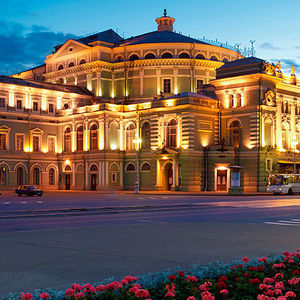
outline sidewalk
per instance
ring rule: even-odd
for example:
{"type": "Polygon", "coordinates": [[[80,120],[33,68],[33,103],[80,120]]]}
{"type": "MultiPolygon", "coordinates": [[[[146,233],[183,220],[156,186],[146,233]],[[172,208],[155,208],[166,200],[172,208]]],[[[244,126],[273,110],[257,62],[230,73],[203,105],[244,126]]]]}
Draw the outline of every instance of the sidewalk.
{"type": "Polygon", "coordinates": [[[10,292],[28,292],[40,288],[48,288],[65,289],[75,282],[80,284],[98,282],[112,276],[136,275],[149,272],[157,272],[180,266],[187,269],[191,264],[205,264],[219,260],[226,262],[245,256],[251,257],[260,257],[275,254],[281,254],[284,250],[293,251],[300,247],[296,238],[300,233],[300,227],[280,226],[257,224],[205,223],[174,223],[170,224],[159,224],[121,225],[70,229],[27,232],[12,232],[0,234],[1,263],[0,274],[1,297],[10,292]]]}

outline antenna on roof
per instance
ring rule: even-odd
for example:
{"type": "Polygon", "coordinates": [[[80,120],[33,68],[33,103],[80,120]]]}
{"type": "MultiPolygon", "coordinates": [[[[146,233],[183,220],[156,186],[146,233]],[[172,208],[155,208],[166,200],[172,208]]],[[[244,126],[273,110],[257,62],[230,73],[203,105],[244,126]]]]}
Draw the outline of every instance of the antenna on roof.
{"type": "Polygon", "coordinates": [[[251,50],[251,57],[254,57],[255,53],[254,44],[256,41],[254,40],[250,40],[251,47],[250,52],[251,50]]]}
{"type": "Polygon", "coordinates": [[[164,14],[163,14],[166,18],[167,14],[167,9],[164,9],[164,14]]]}

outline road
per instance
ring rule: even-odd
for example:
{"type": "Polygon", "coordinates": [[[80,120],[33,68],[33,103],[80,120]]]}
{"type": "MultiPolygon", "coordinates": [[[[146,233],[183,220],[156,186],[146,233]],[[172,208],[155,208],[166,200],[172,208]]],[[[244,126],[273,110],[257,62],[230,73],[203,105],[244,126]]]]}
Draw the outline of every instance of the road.
{"type": "Polygon", "coordinates": [[[17,197],[10,193],[4,192],[0,198],[0,296],[12,292],[31,291],[37,288],[51,288],[64,289],[74,282],[83,283],[100,281],[112,276],[136,275],[144,273],[162,271],[179,266],[187,268],[196,263],[205,264],[219,260],[226,262],[245,256],[255,257],[281,253],[286,250],[292,251],[300,247],[300,196],[259,196],[239,197],[196,195],[123,194],[77,193],[48,192],[44,197],[17,197]]]}
{"type": "Polygon", "coordinates": [[[269,224],[300,226],[300,196],[275,196],[271,195],[247,196],[236,196],[232,197],[224,196],[188,195],[110,194],[88,193],[80,192],[74,193],[48,192],[44,197],[18,197],[11,193],[3,193],[0,199],[0,232],[71,228],[110,225],[156,223],[214,222],[269,224]]]}

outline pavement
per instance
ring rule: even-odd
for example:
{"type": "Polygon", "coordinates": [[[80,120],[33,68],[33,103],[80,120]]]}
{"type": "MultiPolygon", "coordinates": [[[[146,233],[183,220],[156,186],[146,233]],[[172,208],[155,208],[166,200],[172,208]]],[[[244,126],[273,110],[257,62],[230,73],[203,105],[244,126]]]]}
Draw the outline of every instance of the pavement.
{"type": "Polygon", "coordinates": [[[148,272],[155,272],[162,271],[179,266],[186,268],[195,263],[205,264],[219,260],[227,262],[243,256],[258,257],[274,254],[280,254],[286,250],[292,251],[299,248],[299,241],[300,227],[296,227],[256,224],[243,224],[219,223],[182,223],[178,224],[170,223],[157,224],[121,225],[37,231],[1,233],[0,238],[1,255],[0,260],[0,283],[2,296],[10,292],[29,292],[38,288],[48,288],[65,289],[75,282],[82,283],[100,281],[113,275],[117,278],[128,274],[136,275],[148,272]]]}

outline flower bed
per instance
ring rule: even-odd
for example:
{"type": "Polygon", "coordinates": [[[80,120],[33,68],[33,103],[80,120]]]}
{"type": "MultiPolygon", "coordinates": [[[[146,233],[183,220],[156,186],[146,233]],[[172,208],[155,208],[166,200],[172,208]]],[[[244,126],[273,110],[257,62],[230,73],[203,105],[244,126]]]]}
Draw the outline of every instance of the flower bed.
{"type": "Polygon", "coordinates": [[[283,256],[270,258],[263,257],[250,262],[248,257],[244,257],[240,263],[229,266],[220,264],[214,270],[213,265],[206,267],[195,267],[187,273],[180,270],[172,274],[167,275],[164,273],[143,276],[140,278],[129,276],[125,276],[121,281],[113,281],[109,283],[96,285],[87,284],[82,286],[78,284],[74,284],[64,292],[45,292],[33,295],[29,293],[22,293],[19,299],[25,300],[38,299],[65,299],[69,300],[80,299],[93,300],[91,299],[112,300],[116,299],[129,300],[150,300],[163,299],[170,300],[174,299],[179,300],[208,300],[219,299],[246,300],[250,299],[269,300],[300,299],[300,247],[297,252],[293,253],[285,252],[283,256]]]}

